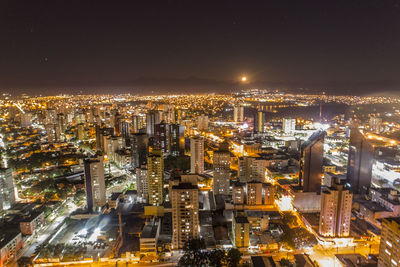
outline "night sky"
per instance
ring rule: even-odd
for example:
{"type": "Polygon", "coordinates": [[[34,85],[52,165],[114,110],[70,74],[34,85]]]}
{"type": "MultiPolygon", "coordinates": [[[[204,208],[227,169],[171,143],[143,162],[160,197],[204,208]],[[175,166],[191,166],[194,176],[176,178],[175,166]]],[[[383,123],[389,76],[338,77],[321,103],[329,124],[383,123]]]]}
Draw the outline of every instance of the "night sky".
{"type": "Polygon", "coordinates": [[[0,92],[39,94],[55,94],[68,92],[99,93],[139,92],[144,93],[172,90],[184,92],[218,91],[233,91],[246,87],[273,88],[308,88],[318,91],[365,94],[400,91],[400,1],[370,0],[294,1],[145,1],[35,1],[0,0],[0,92]],[[249,83],[243,85],[238,82],[241,75],[249,76],[249,83]]]}

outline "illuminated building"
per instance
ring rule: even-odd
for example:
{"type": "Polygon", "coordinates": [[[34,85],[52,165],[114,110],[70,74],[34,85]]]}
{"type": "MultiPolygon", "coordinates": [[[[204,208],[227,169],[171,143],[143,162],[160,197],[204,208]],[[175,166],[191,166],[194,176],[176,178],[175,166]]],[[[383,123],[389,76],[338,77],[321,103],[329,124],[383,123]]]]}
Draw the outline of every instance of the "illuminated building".
{"type": "Polygon", "coordinates": [[[204,138],[200,136],[196,137],[192,137],[190,140],[191,160],[191,173],[203,174],[204,172],[204,138]]]}
{"type": "Polygon", "coordinates": [[[0,233],[1,240],[0,245],[0,253],[1,251],[0,258],[0,266],[9,266],[8,262],[9,263],[17,257],[17,252],[18,254],[19,250],[23,248],[24,244],[24,243],[21,232],[13,229],[9,229],[6,231],[3,232],[5,233],[0,233]]]}
{"type": "Polygon", "coordinates": [[[234,111],[233,116],[234,122],[235,122],[239,123],[244,121],[244,107],[240,105],[235,105],[234,107],[234,111]]]}
{"type": "Polygon", "coordinates": [[[133,115],[131,119],[131,123],[132,127],[131,126],[132,132],[133,133],[139,133],[139,130],[143,128],[143,122],[142,117],[135,115],[133,115]]]}
{"type": "Polygon", "coordinates": [[[184,153],[185,145],[184,128],[185,127],[178,124],[170,124],[169,127],[169,133],[170,133],[169,137],[169,141],[170,153],[172,156],[177,157],[183,155],[184,153]]]}
{"type": "Polygon", "coordinates": [[[268,183],[256,182],[248,182],[247,184],[246,195],[246,204],[249,205],[273,205],[274,203],[274,189],[272,185],[268,183]]]}
{"type": "Polygon", "coordinates": [[[376,117],[371,115],[369,123],[370,127],[370,130],[375,133],[380,134],[382,131],[382,118],[376,117]]]}
{"type": "Polygon", "coordinates": [[[132,162],[132,166],[135,167],[140,167],[143,165],[147,165],[148,145],[148,137],[146,133],[137,133],[131,135],[131,139],[130,144],[131,142],[131,146],[132,158],[131,156],[132,162]]]}
{"type": "Polygon", "coordinates": [[[220,145],[219,151],[214,151],[213,156],[213,170],[214,168],[213,177],[213,190],[214,194],[222,194],[226,195],[230,193],[229,191],[230,181],[230,154],[229,150],[226,146],[220,145]]]}
{"type": "Polygon", "coordinates": [[[146,201],[148,201],[148,171],[146,167],[144,166],[136,168],[136,184],[138,196],[139,197],[146,201]]]}
{"type": "Polygon", "coordinates": [[[323,174],[322,169],[323,165],[324,139],[325,135],[325,131],[319,130],[312,135],[301,147],[300,158],[301,156],[300,162],[299,185],[302,186],[303,192],[313,192],[320,193],[321,189],[321,181],[323,174]]]}
{"type": "Polygon", "coordinates": [[[263,182],[265,181],[266,164],[266,160],[262,159],[263,158],[249,157],[240,157],[239,160],[239,180],[242,182],[256,181],[263,182]]]}
{"type": "Polygon", "coordinates": [[[258,110],[255,115],[254,120],[254,127],[253,131],[256,133],[264,133],[265,129],[264,131],[265,118],[265,114],[262,110],[258,110]]]}
{"type": "Polygon", "coordinates": [[[55,109],[46,109],[45,112],[44,125],[49,124],[54,124],[56,123],[57,113],[55,109]]]}
{"type": "Polygon", "coordinates": [[[84,140],[84,125],[81,123],[77,125],[77,139],[81,141],[84,140]]]}
{"type": "Polygon", "coordinates": [[[374,159],[374,148],[370,143],[357,128],[352,128],[350,134],[350,139],[348,159],[347,174],[347,182],[350,186],[353,193],[358,194],[365,193],[371,184],[372,167],[374,159]]]}
{"type": "Polygon", "coordinates": [[[245,203],[245,189],[246,183],[236,182],[235,183],[233,186],[233,190],[232,195],[233,201],[235,205],[240,205],[245,203]]]}
{"type": "Polygon", "coordinates": [[[238,212],[236,216],[233,216],[232,221],[232,234],[233,240],[232,242],[235,248],[245,248],[249,247],[250,241],[250,224],[248,219],[244,212],[238,212]]]}
{"type": "Polygon", "coordinates": [[[14,184],[12,172],[11,168],[6,168],[2,166],[0,166],[0,211],[7,209],[14,205],[15,201],[15,197],[14,184]]]}
{"type": "Polygon", "coordinates": [[[155,256],[157,253],[157,245],[161,224],[160,219],[154,219],[149,222],[146,222],[146,223],[143,228],[140,235],[140,253],[143,255],[147,256],[151,255],[155,256]]]}
{"type": "Polygon", "coordinates": [[[67,127],[65,119],[65,115],[63,113],[59,113],[58,115],[57,113],[57,123],[60,129],[61,134],[65,134],[66,128],[67,127]]]}
{"type": "Polygon", "coordinates": [[[400,217],[394,217],[392,218],[386,218],[382,220],[382,225],[380,245],[379,251],[378,262],[378,267],[395,266],[400,266],[400,217]]]}
{"type": "Polygon", "coordinates": [[[177,185],[173,185],[171,191],[172,217],[172,222],[173,236],[172,245],[173,249],[181,249],[187,241],[199,238],[199,224],[198,189],[197,185],[193,185],[192,183],[182,183],[182,182],[177,185]]]}
{"type": "Polygon", "coordinates": [[[197,117],[197,129],[200,131],[207,131],[208,129],[209,118],[203,114],[197,117]]]}
{"type": "Polygon", "coordinates": [[[288,118],[284,118],[283,120],[282,129],[285,134],[293,134],[294,130],[295,132],[296,123],[296,119],[288,118]]]}
{"type": "Polygon", "coordinates": [[[130,123],[127,121],[122,121],[120,125],[121,125],[121,135],[125,140],[129,138],[130,130],[130,123]]]}
{"type": "Polygon", "coordinates": [[[165,123],[165,121],[160,122],[162,123],[156,124],[154,126],[154,149],[156,150],[160,150],[162,151],[164,156],[170,155],[169,154],[169,125],[165,123]]]}
{"type": "Polygon", "coordinates": [[[174,112],[175,110],[174,117],[174,122],[175,124],[179,124],[181,123],[182,115],[182,110],[180,109],[175,109],[174,112]]]}
{"type": "Polygon", "coordinates": [[[32,114],[30,113],[21,113],[20,117],[21,123],[21,127],[30,127],[32,124],[32,114]]]}
{"type": "Polygon", "coordinates": [[[333,178],[331,187],[326,188],[322,193],[321,200],[321,207],[319,228],[319,232],[321,236],[330,237],[345,237],[349,236],[350,232],[351,211],[353,195],[347,187],[346,189],[345,181],[340,181],[339,178],[333,178]]]}
{"type": "Polygon", "coordinates": [[[96,143],[96,150],[99,151],[103,151],[104,147],[103,141],[103,137],[102,130],[99,125],[96,125],[95,127],[96,143]]]}
{"type": "Polygon", "coordinates": [[[87,200],[87,206],[89,212],[93,212],[93,209],[98,209],[106,204],[106,191],[104,174],[103,157],[99,156],[96,158],[86,159],[84,162],[85,184],[87,200]]]}
{"type": "Polygon", "coordinates": [[[121,121],[122,117],[120,113],[117,110],[115,114],[113,114],[113,125],[115,133],[115,135],[120,136],[121,134],[121,121]]]}
{"type": "Polygon", "coordinates": [[[148,184],[149,204],[154,205],[161,205],[163,202],[163,173],[164,169],[163,167],[164,163],[162,151],[158,150],[154,150],[147,156],[148,178],[148,184]]]}
{"type": "Polygon", "coordinates": [[[161,118],[160,111],[156,110],[150,110],[146,115],[146,131],[149,137],[152,137],[154,134],[154,128],[155,124],[157,124],[161,122],[161,118]]]}
{"type": "Polygon", "coordinates": [[[46,135],[47,135],[47,139],[49,143],[53,143],[55,140],[55,129],[54,124],[47,124],[43,127],[45,127],[46,135]]]}

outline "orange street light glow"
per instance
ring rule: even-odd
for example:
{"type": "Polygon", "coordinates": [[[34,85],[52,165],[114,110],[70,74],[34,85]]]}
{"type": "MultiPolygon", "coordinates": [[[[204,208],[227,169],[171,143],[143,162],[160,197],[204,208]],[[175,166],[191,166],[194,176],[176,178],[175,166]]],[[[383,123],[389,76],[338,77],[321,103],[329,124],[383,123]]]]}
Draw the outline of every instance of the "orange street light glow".
{"type": "Polygon", "coordinates": [[[247,81],[247,77],[245,76],[244,76],[240,79],[244,82],[247,81]]]}

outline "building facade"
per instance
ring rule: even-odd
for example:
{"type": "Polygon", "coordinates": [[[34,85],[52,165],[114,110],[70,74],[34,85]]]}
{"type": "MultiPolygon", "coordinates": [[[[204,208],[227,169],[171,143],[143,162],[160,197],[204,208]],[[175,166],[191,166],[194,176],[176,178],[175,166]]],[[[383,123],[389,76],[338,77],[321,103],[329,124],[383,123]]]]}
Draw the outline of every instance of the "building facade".
{"type": "Polygon", "coordinates": [[[149,204],[157,206],[163,204],[163,178],[164,164],[163,155],[160,150],[153,150],[149,155],[147,159],[148,182],[148,186],[149,204]]]}
{"type": "Polygon", "coordinates": [[[219,150],[214,152],[213,155],[213,168],[214,172],[213,181],[213,190],[214,194],[220,194],[227,195],[231,193],[229,189],[230,185],[230,151],[223,148],[219,150]]]}
{"type": "Polygon", "coordinates": [[[185,242],[191,239],[199,239],[199,227],[198,186],[190,183],[180,183],[177,185],[172,186],[171,193],[172,215],[173,236],[172,245],[173,249],[180,249],[184,246],[185,242]]]}
{"type": "Polygon", "coordinates": [[[382,220],[382,225],[380,245],[379,252],[378,263],[378,267],[396,266],[400,265],[400,217],[395,217],[393,218],[387,218],[382,220]]]}
{"type": "Polygon", "coordinates": [[[86,190],[87,202],[88,211],[92,213],[94,209],[98,209],[106,204],[106,192],[104,172],[103,157],[99,156],[96,158],[85,159],[84,163],[85,185],[86,190]]]}
{"type": "Polygon", "coordinates": [[[302,145],[300,155],[300,165],[299,180],[299,184],[303,189],[304,192],[315,192],[319,194],[321,190],[321,186],[323,173],[323,161],[324,145],[325,131],[320,130],[316,132],[302,145]]]}
{"type": "Polygon", "coordinates": [[[192,137],[190,140],[190,149],[191,155],[190,159],[191,163],[191,173],[204,174],[204,138],[200,136],[196,137],[192,137]]]}
{"type": "Polygon", "coordinates": [[[350,132],[350,139],[348,159],[347,172],[347,181],[350,185],[352,192],[356,194],[361,194],[366,192],[371,185],[372,167],[374,159],[374,149],[372,145],[365,137],[357,128],[352,128],[350,132]]]}
{"type": "Polygon", "coordinates": [[[353,195],[347,187],[346,189],[345,181],[341,181],[337,178],[332,179],[332,186],[328,188],[322,192],[321,203],[321,208],[319,228],[319,235],[327,237],[348,237],[350,233],[351,212],[353,195]]]}
{"type": "Polygon", "coordinates": [[[0,167],[0,211],[7,209],[8,209],[14,205],[15,201],[15,194],[13,177],[11,168],[8,168],[0,167]]]}

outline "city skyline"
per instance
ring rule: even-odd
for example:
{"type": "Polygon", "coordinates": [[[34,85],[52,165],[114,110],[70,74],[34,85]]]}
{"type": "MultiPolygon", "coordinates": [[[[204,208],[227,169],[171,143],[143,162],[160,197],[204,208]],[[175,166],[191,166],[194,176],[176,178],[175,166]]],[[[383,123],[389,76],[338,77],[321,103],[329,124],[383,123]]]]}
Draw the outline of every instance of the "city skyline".
{"type": "Polygon", "coordinates": [[[0,0],[0,267],[84,266],[215,267],[297,267],[356,267],[395,267],[400,265],[400,86],[400,0],[272,1],[77,1],[18,1],[0,0]]]}

